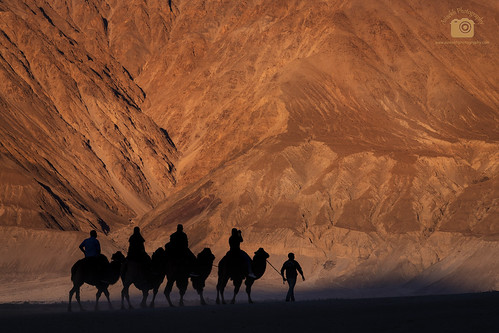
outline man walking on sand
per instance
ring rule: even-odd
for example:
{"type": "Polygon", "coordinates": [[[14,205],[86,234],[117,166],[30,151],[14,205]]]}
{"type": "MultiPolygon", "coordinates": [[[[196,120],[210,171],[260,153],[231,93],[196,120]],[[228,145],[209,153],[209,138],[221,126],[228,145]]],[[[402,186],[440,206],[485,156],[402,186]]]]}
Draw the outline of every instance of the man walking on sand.
{"type": "Polygon", "coordinates": [[[284,263],[281,269],[281,275],[284,282],[287,281],[289,286],[289,289],[286,298],[286,302],[295,301],[294,294],[294,288],[296,283],[298,272],[301,274],[303,282],[305,279],[303,272],[299,264],[295,259],[294,253],[289,253],[288,256],[289,259],[284,263]],[[284,272],[286,272],[286,277],[284,276],[284,272]]]}

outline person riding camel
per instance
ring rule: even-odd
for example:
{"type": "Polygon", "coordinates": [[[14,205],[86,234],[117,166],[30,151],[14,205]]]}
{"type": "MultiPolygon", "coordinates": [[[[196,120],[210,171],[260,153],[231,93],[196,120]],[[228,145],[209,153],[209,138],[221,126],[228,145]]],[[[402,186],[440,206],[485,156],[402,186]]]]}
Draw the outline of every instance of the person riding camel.
{"type": "Polygon", "coordinates": [[[187,235],[183,231],[183,225],[178,223],[176,232],[172,233],[170,236],[170,242],[172,246],[176,249],[188,249],[188,239],[187,235]]]}
{"type": "Polygon", "coordinates": [[[100,243],[97,239],[97,232],[94,230],[90,230],[90,237],[86,239],[80,244],[79,249],[83,252],[85,256],[85,260],[89,263],[96,266],[97,271],[103,271],[108,263],[107,259],[101,252],[101,248],[100,243]]]}
{"type": "Polygon", "coordinates": [[[91,257],[97,257],[101,254],[101,250],[100,243],[97,239],[97,233],[95,230],[91,230],[90,233],[90,237],[86,239],[80,244],[79,248],[84,254],[86,258],[91,257]]]}
{"type": "Polygon", "coordinates": [[[170,243],[169,245],[173,252],[177,254],[180,258],[184,258],[188,264],[190,268],[191,273],[190,274],[191,277],[197,277],[198,275],[194,270],[195,265],[196,257],[188,247],[188,238],[186,234],[183,230],[183,225],[178,223],[176,232],[172,233],[170,236],[170,243]]]}
{"type": "Polygon", "coordinates": [[[232,254],[236,256],[236,258],[240,258],[246,263],[248,274],[248,276],[252,278],[256,278],[256,277],[252,270],[251,263],[251,259],[247,253],[241,249],[240,245],[243,241],[242,234],[241,230],[236,229],[238,228],[233,228],[231,234],[229,238],[229,247],[230,249],[227,254],[232,254]]]}
{"type": "Polygon", "coordinates": [[[148,257],[144,247],[145,240],[142,236],[140,232],[140,228],[139,227],[135,227],[133,233],[129,239],[129,246],[127,258],[133,260],[141,261],[146,257],[148,257]]]}

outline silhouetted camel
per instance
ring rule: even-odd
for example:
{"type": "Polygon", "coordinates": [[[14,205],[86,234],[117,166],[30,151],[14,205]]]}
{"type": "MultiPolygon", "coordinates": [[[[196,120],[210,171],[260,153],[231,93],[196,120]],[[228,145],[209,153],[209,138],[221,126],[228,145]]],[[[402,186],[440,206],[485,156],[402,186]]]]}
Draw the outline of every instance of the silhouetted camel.
{"type": "Polygon", "coordinates": [[[151,303],[151,307],[153,307],[155,298],[160,285],[163,282],[165,274],[164,255],[164,250],[160,248],[153,253],[152,260],[145,252],[140,259],[133,258],[133,259],[128,258],[122,266],[121,277],[123,288],[121,294],[121,308],[125,310],[124,299],[126,298],[129,308],[133,308],[130,301],[129,294],[129,287],[133,284],[138,289],[142,291],[143,297],[141,303],[141,307],[146,307],[147,298],[150,290],[153,289],[153,300],[151,303]]]}
{"type": "Polygon", "coordinates": [[[154,307],[156,298],[159,288],[163,281],[165,277],[166,273],[166,254],[164,248],[159,248],[153,253],[152,257],[153,277],[151,282],[153,287],[153,297],[151,302],[150,307],[154,307]]]}
{"type": "Polygon", "coordinates": [[[220,297],[223,304],[225,304],[224,291],[229,279],[233,279],[234,289],[234,294],[231,303],[234,304],[237,293],[238,293],[243,280],[245,278],[246,290],[249,303],[253,303],[251,296],[251,288],[255,280],[261,278],[265,272],[267,260],[269,258],[269,254],[264,251],[263,248],[259,248],[256,252],[251,263],[253,272],[257,278],[252,278],[248,276],[247,268],[246,264],[239,254],[229,252],[220,260],[218,270],[217,296],[216,303],[220,305],[220,297]]]}
{"type": "Polygon", "coordinates": [[[194,287],[200,296],[201,305],[206,305],[203,295],[203,291],[206,279],[211,272],[214,256],[209,248],[203,249],[198,255],[193,263],[189,264],[184,255],[179,255],[177,251],[169,248],[168,244],[165,246],[166,250],[166,272],[167,282],[164,293],[170,306],[174,306],[171,301],[170,294],[175,283],[179,289],[180,297],[179,305],[184,306],[183,298],[187,289],[190,273],[194,272],[198,276],[192,277],[193,288],[194,287]]]}
{"type": "Polygon", "coordinates": [[[205,282],[212,270],[213,262],[215,257],[209,248],[205,248],[197,255],[194,272],[198,275],[191,278],[192,283],[193,287],[197,292],[200,297],[200,301],[202,305],[207,305],[204,299],[203,292],[205,286],[205,282]]]}
{"type": "Polygon", "coordinates": [[[120,276],[121,265],[125,260],[124,255],[119,251],[112,255],[111,264],[104,255],[97,257],[90,257],[78,260],[72,267],[71,272],[71,279],[73,283],[73,287],[69,293],[69,298],[68,311],[72,311],[71,304],[73,294],[76,293],[76,299],[82,311],[84,310],[80,301],[80,287],[85,283],[95,286],[97,289],[95,309],[98,310],[98,302],[102,293],[104,293],[108,301],[109,306],[112,307],[109,296],[108,286],[117,282],[120,276]]]}

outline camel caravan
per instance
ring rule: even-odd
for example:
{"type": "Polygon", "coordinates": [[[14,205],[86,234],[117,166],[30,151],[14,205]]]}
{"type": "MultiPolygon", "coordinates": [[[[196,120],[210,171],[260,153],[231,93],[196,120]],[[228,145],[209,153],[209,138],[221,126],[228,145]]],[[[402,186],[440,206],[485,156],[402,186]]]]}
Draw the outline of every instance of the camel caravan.
{"type": "MultiPolygon", "coordinates": [[[[153,308],[160,286],[166,278],[166,286],[164,292],[169,305],[174,306],[169,296],[175,283],[180,293],[179,305],[184,305],[183,298],[187,289],[190,278],[193,288],[197,291],[202,305],[207,305],[203,295],[206,280],[211,272],[215,257],[209,248],[204,248],[196,257],[189,248],[187,236],[183,231],[183,226],[179,224],[176,232],[170,236],[170,240],[163,248],[159,248],[150,256],[146,253],[144,245],[145,240],[140,233],[140,229],[136,226],[129,240],[129,249],[126,257],[119,251],[113,254],[110,261],[100,252],[100,246],[95,230],[90,231],[90,238],[85,239],[80,246],[80,250],[85,254],[85,258],[78,260],[71,269],[71,278],[73,286],[69,293],[68,311],[72,311],[72,297],[75,296],[81,311],[84,311],[80,299],[80,288],[84,283],[95,286],[97,290],[95,309],[98,310],[98,301],[103,292],[106,297],[110,308],[112,308],[108,287],[116,283],[120,278],[123,286],[121,293],[121,308],[126,310],[125,299],[129,309],[133,308],[130,301],[129,289],[132,284],[143,293],[141,307],[147,307],[147,299],[151,289],[153,294],[152,300],[149,306],[153,308]]],[[[230,249],[220,261],[218,267],[217,297],[216,304],[225,303],[224,290],[230,278],[234,283],[234,293],[231,301],[233,305],[243,281],[245,282],[248,301],[252,304],[251,293],[251,288],[255,281],[264,275],[269,254],[261,248],[257,251],[252,259],[239,247],[242,240],[241,231],[234,228],[229,239],[229,245],[230,249]]]]}

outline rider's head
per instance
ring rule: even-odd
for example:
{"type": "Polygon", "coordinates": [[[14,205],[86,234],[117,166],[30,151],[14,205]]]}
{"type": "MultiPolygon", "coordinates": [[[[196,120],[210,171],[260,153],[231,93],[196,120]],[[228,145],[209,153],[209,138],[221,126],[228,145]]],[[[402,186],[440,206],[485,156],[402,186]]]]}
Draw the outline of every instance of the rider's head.
{"type": "Polygon", "coordinates": [[[238,232],[237,228],[233,228],[232,231],[232,235],[237,235],[238,233],[238,232]]]}
{"type": "Polygon", "coordinates": [[[90,236],[96,238],[97,236],[97,232],[95,230],[91,230],[90,232],[90,236]]]}
{"type": "Polygon", "coordinates": [[[182,224],[178,224],[177,227],[177,231],[183,231],[183,225],[182,224]]]}
{"type": "Polygon", "coordinates": [[[134,234],[140,234],[140,228],[139,227],[135,227],[134,230],[134,234]]]}
{"type": "Polygon", "coordinates": [[[290,260],[294,260],[295,256],[294,253],[290,253],[289,252],[288,257],[290,260]]]}

